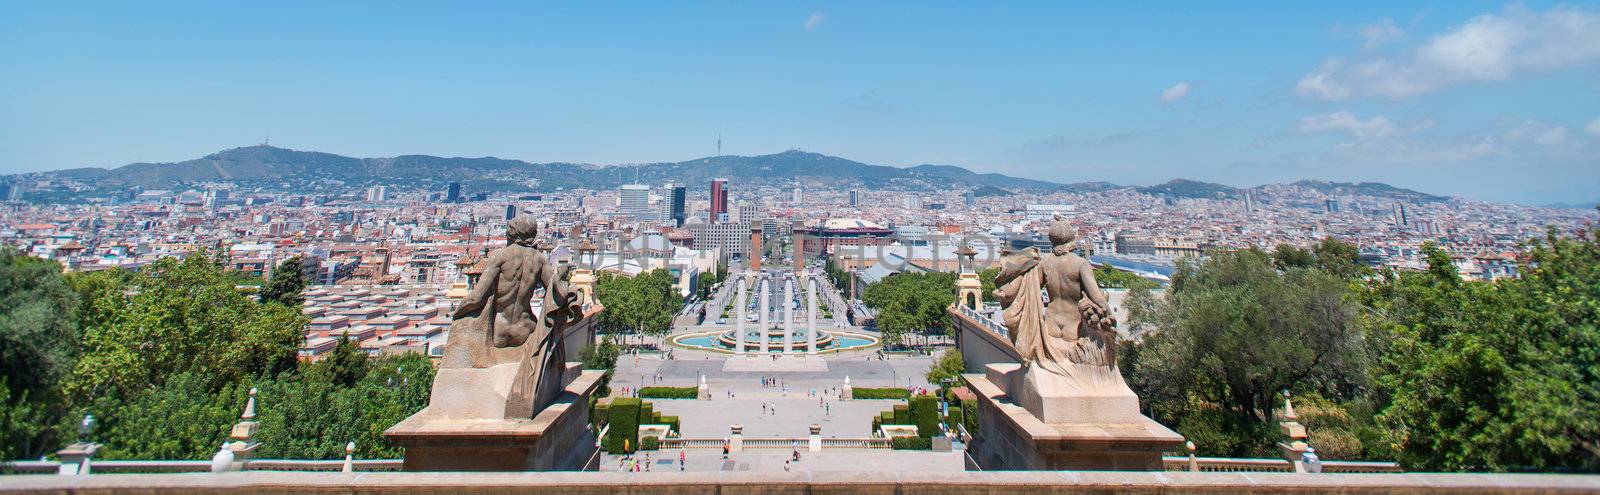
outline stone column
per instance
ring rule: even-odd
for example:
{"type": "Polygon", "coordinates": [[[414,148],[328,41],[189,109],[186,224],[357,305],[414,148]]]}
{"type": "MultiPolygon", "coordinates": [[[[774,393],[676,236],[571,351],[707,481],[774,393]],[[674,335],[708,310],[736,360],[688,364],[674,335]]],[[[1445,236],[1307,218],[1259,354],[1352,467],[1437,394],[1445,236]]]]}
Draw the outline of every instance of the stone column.
{"type": "Polygon", "coordinates": [[[784,279],[784,300],[783,304],[785,321],[783,326],[784,338],[784,354],[789,354],[793,353],[793,322],[794,316],[793,311],[794,283],[793,279],[784,279]]]}
{"type": "Polygon", "coordinates": [[[822,449],[822,442],[820,434],[821,426],[818,424],[814,423],[809,426],[808,448],[809,452],[820,452],[822,449]]]}
{"type": "Polygon", "coordinates": [[[737,284],[735,297],[736,315],[736,326],[735,330],[736,336],[736,344],[735,355],[745,355],[746,311],[747,302],[746,289],[747,280],[742,274],[733,281],[737,284]]]}
{"type": "Polygon", "coordinates": [[[764,277],[760,283],[760,292],[758,296],[759,300],[757,306],[759,313],[758,338],[759,349],[763,356],[769,353],[769,341],[767,334],[770,327],[769,313],[770,297],[770,281],[764,277]]]}
{"type": "Polygon", "coordinates": [[[818,283],[814,277],[807,280],[808,297],[808,315],[807,324],[809,345],[807,353],[811,355],[817,354],[817,321],[818,315],[817,311],[818,307],[817,301],[818,293],[817,287],[818,283]]]}

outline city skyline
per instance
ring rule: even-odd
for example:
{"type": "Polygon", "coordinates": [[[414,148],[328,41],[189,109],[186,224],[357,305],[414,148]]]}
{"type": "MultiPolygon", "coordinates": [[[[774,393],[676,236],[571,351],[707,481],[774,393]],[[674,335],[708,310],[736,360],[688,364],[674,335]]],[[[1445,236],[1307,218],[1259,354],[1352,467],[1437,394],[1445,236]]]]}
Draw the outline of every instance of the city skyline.
{"type": "Polygon", "coordinates": [[[0,25],[0,45],[16,51],[1,61],[0,103],[12,110],[0,125],[0,174],[179,160],[270,138],[276,145],[369,158],[417,153],[611,165],[686,160],[723,153],[750,156],[796,148],[881,165],[945,164],[1060,183],[1097,181],[1146,186],[1178,177],[1244,186],[1309,179],[1380,182],[1427,192],[1525,204],[1590,203],[1600,194],[1600,72],[1600,8],[1589,2],[1456,2],[1432,5],[1282,6],[1141,6],[1126,12],[1076,5],[972,11],[936,6],[686,6],[610,5],[575,13],[563,7],[501,6],[445,11],[412,5],[324,6],[313,16],[278,15],[296,9],[232,6],[17,6],[0,25]]]}

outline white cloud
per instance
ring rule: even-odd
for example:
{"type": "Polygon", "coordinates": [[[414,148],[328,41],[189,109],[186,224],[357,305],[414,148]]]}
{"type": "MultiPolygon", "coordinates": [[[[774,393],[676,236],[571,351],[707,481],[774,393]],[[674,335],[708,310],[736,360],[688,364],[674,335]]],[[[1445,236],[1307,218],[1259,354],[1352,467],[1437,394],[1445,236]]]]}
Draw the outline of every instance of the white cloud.
{"type": "Polygon", "coordinates": [[[1391,18],[1386,18],[1377,23],[1363,27],[1358,31],[1358,35],[1363,39],[1363,49],[1371,49],[1396,40],[1403,36],[1403,32],[1399,29],[1391,18]]]}
{"type": "Polygon", "coordinates": [[[1569,130],[1565,126],[1547,124],[1530,120],[1517,127],[1510,129],[1504,133],[1505,140],[1510,143],[1531,143],[1547,147],[1559,146],[1567,143],[1569,130]]]}
{"type": "Polygon", "coordinates": [[[1305,117],[1301,120],[1298,130],[1303,133],[1324,132],[1344,132],[1358,139],[1380,138],[1392,136],[1400,131],[1399,127],[1385,117],[1379,116],[1363,121],[1348,111],[1340,111],[1326,115],[1305,117]]]}
{"type": "Polygon", "coordinates": [[[1190,84],[1185,81],[1176,83],[1172,86],[1167,88],[1161,92],[1161,99],[1163,103],[1171,103],[1183,98],[1190,92],[1190,84]]]}
{"type": "Polygon", "coordinates": [[[804,28],[807,32],[813,30],[822,25],[826,19],[825,15],[819,11],[814,11],[807,19],[804,24],[804,28]]]}
{"type": "Polygon", "coordinates": [[[1585,129],[1586,132],[1591,135],[1596,137],[1600,137],[1600,118],[1598,118],[1588,123],[1585,129]]]}
{"type": "MultiPolygon", "coordinates": [[[[1364,97],[1406,98],[1457,84],[1504,80],[1526,72],[1552,70],[1600,62],[1600,12],[1572,7],[1559,7],[1540,13],[1514,4],[1501,13],[1481,15],[1450,31],[1434,36],[1404,57],[1375,56],[1353,61],[1330,57],[1296,83],[1297,92],[1303,97],[1330,100],[1364,97]]],[[[1390,38],[1384,27],[1362,29],[1362,36],[1370,48],[1375,40],[1390,38]]]]}

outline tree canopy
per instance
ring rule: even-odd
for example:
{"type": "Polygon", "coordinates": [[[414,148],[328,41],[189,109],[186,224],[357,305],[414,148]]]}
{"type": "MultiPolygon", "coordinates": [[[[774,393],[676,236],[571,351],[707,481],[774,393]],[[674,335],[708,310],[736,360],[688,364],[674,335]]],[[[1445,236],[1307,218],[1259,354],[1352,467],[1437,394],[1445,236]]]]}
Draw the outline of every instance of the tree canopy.
{"type": "Polygon", "coordinates": [[[657,269],[631,277],[602,272],[597,281],[596,296],[606,309],[600,315],[599,325],[612,332],[635,332],[645,335],[660,336],[670,331],[673,319],[682,308],[684,302],[672,285],[674,281],[671,273],[663,269],[657,269]]]}
{"type": "Polygon", "coordinates": [[[942,272],[922,273],[903,272],[886,277],[867,287],[861,298],[866,305],[877,311],[877,325],[887,343],[900,343],[909,333],[945,334],[951,326],[947,309],[955,300],[955,274],[942,272]]]}

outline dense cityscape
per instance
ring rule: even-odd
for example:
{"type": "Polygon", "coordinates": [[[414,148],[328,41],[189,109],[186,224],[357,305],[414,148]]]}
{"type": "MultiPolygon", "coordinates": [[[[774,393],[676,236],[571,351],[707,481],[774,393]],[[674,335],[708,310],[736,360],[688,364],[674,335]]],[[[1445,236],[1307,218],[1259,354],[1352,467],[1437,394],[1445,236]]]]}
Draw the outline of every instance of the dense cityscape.
{"type": "Polygon", "coordinates": [[[714,494],[905,493],[1285,493],[1502,494],[1600,493],[1600,62],[1600,4],[1568,2],[990,4],[883,2],[745,3],[285,2],[265,3],[8,2],[0,21],[0,307],[0,493],[359,493],[714,494]]]}

